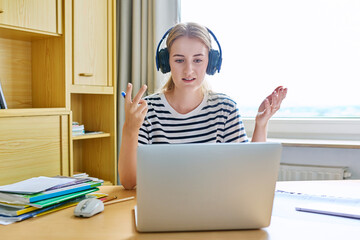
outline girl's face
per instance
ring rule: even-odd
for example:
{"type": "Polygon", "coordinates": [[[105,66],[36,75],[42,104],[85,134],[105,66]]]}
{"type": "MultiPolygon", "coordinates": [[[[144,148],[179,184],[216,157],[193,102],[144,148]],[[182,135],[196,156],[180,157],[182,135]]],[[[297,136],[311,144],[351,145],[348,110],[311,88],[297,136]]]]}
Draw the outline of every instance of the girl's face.
{"type": "Polygon", "coordinates": [[[174,41],[171,47],[170,52],[169,60],[170,64],[172,77],[175,85],[175,89],[200,90],[201,90],[201,86],[206,74],[206,70],[208,63],[208,48],[198,38],[181,37],[174,41]]]}

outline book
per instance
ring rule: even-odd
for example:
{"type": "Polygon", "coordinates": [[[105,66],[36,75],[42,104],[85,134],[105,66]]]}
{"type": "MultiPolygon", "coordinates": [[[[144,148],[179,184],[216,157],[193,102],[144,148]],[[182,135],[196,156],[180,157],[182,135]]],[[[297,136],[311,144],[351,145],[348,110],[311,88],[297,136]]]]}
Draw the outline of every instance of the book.
{"type": "Polygon", "coordinates": [[[85,125],[72,125],[72,131],[77,131],[86,129],[84,127],[84,126],[85,125]]]}
{"type": "Polygon", "coordinates": [[[80,124],[77,122],[73,122],[72,125],[72,135],[75,136],[81,135],[85,134],[85,129],[84,125],[80,124]]]}
{"type": "MultiPolygon", "coordinates": [[[[98,198],[102,199],[107,196],[108,196],[108,194],[100,193],[94,193],[92,192],[87,194],[85,193],[89,192],[89,190],[84,190],[87,192],[84,192],[78,193],[71,195],[77,198],[66,200],[64,197],[62,203],[64,204],[50,210],[47,212],[42,212],[41,215],[43,215],[47,213],[56,211],[75,205],[80,201],[86,198],[98,198]],[[86,194],[87,195],[80,195],[80,197],[76,197],[78,194],[86,194]]],[[[5,205],[7,204],[4,204],[0,205],[0,216],[5,216],[12,217],[21,215],[30,212],[35,211],[40,209],[40,208],[28,205],[24,205],[25,207],[21,209],[15,207],[14,208],[12,204],[5,205]]],[[[91,191],[94,191],[98,189],[96,187],[95,189],[91,189],[91,191]]],[[[55,204],[60,202],[62,201],[58,202],[55,199],[55,204]]]]}
{"type": "Polygon", "coordinates": [[[101,131],[87,131],[86,129],[85,134],[101,134],[105,132],[101,131]]]}
{"type": "Polygon", "coordinates": [[[0,202],[0,208],[1,206],[10,207],[16,209],[24,209],[28,207],[29,207],[29,205],[23,204],[16,204],[10,203],[0,202]]]}
{"type": "Polygon", "coordinates": [[[93,181],[102,181],[104,180],[95,177],[91,177],[86,173],[77,173],[75,174],[71,177],[78,179],[83,178],[87,178],[92,180],[93,181]]]}
{"type": "Polygon", "coordinates": [[[61,201],[55,202],[52,204],[34,211],[19,215],[20,216],[10,216],[0,215],[0,220],[4,222],[8,222],[13,223],[11,222],[21,221],[38,215],[41,213],[45,213],[51,210],[62,207],[64,205],[68,204],[68,207],[75,205],[78,202],[84,199],[85,197],[84,195],[91,192],[99,190],[98,188],[94,188],[94,189],[87,190],[74,194],[68,194],[70,195],[66,197],[68,198],[63,198],[61,201]]]}
{"type": "Polygon", "coordinates": [[[6,216],[16,216],[29,212],[34,211],[39,209],[39,208],[32,206],[28,205],[24,205],[24,208],[21,209],[12,207],[11,206],[7,206],[1,205],[0,208],[0,217],[1,215],[6,216]]]}
{"type": "Polygon", "coordinates": [[[72,131],[72,136],[77,136],[86,134],[85,133],[85,131],[83,130],[79,131],[72,131]]]}
{"type": "Polygon", "coordinates": [[[7,105],[4,94],[2,89],[1,82],[0,83],[0,109],[7,109],[7,105]]]}
{"type": "Polygon", "coordinates": [[[76,192],[96,187],[102,185],[103,181],[90,181],[92,182],[88,182],[75,185],[66,187],[43,192],[34,194],[24,194],[6,193],[0,192],[0,201],[9,203],[24,204],[30,204],[41,200],[45,200],[51,198],[76,192]]]}

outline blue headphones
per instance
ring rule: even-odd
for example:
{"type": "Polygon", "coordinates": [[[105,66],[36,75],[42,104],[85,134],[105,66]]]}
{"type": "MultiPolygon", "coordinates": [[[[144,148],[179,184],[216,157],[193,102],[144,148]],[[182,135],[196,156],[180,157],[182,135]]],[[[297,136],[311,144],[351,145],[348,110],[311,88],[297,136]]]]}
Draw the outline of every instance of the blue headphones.
{"type": "MultiPolygon", "coordinates": [[[[208,67],[207,65],[206,73],[209,75],[214,75],[215,73],[220,71],[222,62],[222,52],[221,47],[216,37],[213,32],[209,29],[207,28],[208,31],[212,36],[218,45],[219,51],[212,49],[210,49],[209,54],[208,67]]],[[[156,54],[156,65],[158,72],[160,68],[162,73],[166,73],[170,72],[169,56],[169,52],[167,48],[164,48],[159,51],[160,46],[161,44],[168,34],[172,29],[171,27],[170,29],[166,31],[166,32],[160,41],[157,47],[156,54]]]]}

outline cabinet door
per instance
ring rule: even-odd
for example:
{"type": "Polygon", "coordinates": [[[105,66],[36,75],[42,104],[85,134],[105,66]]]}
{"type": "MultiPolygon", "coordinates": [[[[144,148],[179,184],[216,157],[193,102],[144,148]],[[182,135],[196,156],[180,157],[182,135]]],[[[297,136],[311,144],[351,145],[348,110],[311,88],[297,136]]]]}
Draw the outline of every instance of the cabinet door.
{"type": "Polygon", "coordinates": [[[33,177],[42,176],[69,175],[69,169],[68,146],[69,142],[68,137],[68,123],[69,115],[56,115],[52,116],[0,117],[0,185],[8,184],[33,177]]]}
{"type": "Polygon", "coordinates": [[[107,86],[108,84],[108,76],[107,72],[108,64],[107,44],[108,36],[108,1],[104,0],[73,0],[73,12],[74,22],[73,28],[74,54],[74,80],[73,84],[78,85],[107,86]]]}
{"type": "Polygon", "coordinates": [[[54,33],[57,33],[57,9],[60,0],[0,0],[0,24],[28,29],[36,30],[54,33]]]}

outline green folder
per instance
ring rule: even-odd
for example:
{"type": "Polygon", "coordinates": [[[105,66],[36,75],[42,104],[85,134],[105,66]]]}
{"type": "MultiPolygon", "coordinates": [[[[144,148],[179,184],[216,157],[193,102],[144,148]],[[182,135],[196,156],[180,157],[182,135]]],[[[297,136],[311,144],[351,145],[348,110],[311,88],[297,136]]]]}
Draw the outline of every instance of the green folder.
{"type": "Polygon", "coordinates": [[[99,190],[99,188],[94,188],[90,189],[73,193],[56,197],[48,199],[35,202],[29,204],[38,208],[41,208],[49,206],[55,204],[71,199],[84,195],[89,193],[94,192],[99,190]]]}

